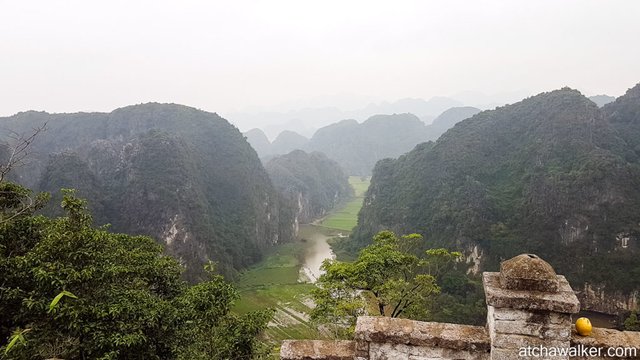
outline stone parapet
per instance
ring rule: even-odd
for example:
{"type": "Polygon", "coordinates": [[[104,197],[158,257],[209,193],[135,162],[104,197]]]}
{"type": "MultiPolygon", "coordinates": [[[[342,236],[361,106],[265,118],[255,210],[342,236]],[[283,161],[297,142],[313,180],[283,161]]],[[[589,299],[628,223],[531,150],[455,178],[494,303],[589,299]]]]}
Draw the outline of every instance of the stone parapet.
{"type": "Polygon", "coordinates": [[[479,360],[544,359],[565,360],[608,359],[640,359],[640,332],[627,332],[608,329],[594,328],[590,336],[584,337],[577,335],[573,329],[571,316],[579,311],[580,303],[564,276],[557,275],[550,265],[533,254],[523,254],[502,263],[500,273],[483,273],[483,280],[487,305],[487,327],[443,323],[425,322],[385,317],[358,317],[353,341],[284,341],[281,348],[281,360],[457,360],[462,359],[479,360]],[[554,355],[521,355],[521,349],[536,348],[557,351],[554,355]],[[627,352],[621,354],[611,353],[611,349],[627,352]],[[583,356],[585,348],[591,356],[583,356]]]}
{"type": "Polygon", "coordinates": [[[335,341],[313,340],[286,340],[281,343],[280,356],[281,360],[353,360],[355,355],[355,341],[335,341]]]}
{"type": "Polygon", "coordinates": [[[434,347],[453,350],[470,351],[483,351],[488,352],[490,348],[489,336],[485,327],[433,322],[423,322],[397,318],[364,316],[358,318],[355,331],[355,338],[356,342],[400,344],[410,346],[434,347]]]}
{"type": "Polygon", "coordinates": [[[485,294],[487,305],[497,308],[505,308],[529,310],[539,310],[571,314],[579,312],[580,308],[580,304],[576,296],[568,282],[564,276],[557,275],[558,285],[558,292],[546,292],[526,290],[514,290],[502,288],[500,280],[500,273],[494,272],[484,272],[483,279],[485,290],[485,294]]]}
{"type": "MultiPolygon", "coordinates": [[[[488,272],[483,273],[483,281],[487,306],[487,326],[491,341],[491,360],[515,359],[520,356],[522,348],[535,347],[545,347],[569,350],[571,334],[571,314],[578,312],[580,305],[567,280],[562,276],[557,275],[552,267],[547,262],[532,254],[522,254],[501,263],[500,273],[488,272]]],[[[568,354],[556,358],[560,360],[569,360],[568,354]]],[[[542,359],[546,356],[537,356],[531,358],[542,359]]]]}
{"type": "Polygon", "coordinates": [[[593,360],[608,359],[606,360],[617,359],[640,359],[640,332],[630,331],[620,331],[612,329],[598,328],[593,328],[592,332],[590,336],[581,336],[576,333],[575,328],[573,328],[571,338],[571,346],[579,351],[586,347],[587,351],[592,348],[599,349],[600,356],[579,356],[571,357],[572,360],[584,360],[588,359],[593,360]],[[613,356],[615,351],[619,351],[620,357],[613,356]],[[607,353],[611,350],[611,354],[607,353]]]}

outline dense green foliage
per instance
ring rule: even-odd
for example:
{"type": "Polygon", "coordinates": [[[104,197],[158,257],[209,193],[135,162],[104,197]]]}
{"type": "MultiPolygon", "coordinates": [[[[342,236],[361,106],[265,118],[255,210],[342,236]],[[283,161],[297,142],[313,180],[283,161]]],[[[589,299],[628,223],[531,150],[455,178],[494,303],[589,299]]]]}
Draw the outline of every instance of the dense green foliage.
{"type": "Polygon", "coordinates": [[[631,331],[640,331],[640,319],[638,315],[638,311],[633,311],[629,316],[624,322],[624,330],[631,331]]]}
{"type": "Polygon", "coordinates": [[[274,185],[283,195],[287,200],[290,207],[295,208],[296,218],[299,223],[308,223],[325,215],[337,205],[352,196],[353,192],[348,181],[347,177],[337,163],[327,158],[324,154],[315,152],[308,154],[300,150],[295,150],[288,154],[275,157],[268,162],[265,167],[274,185]]]}
{"type": "Polygon", "coordinates": [[[349,232],[353,230],[357,223],[357,215],[362,206],[364,199],[364,195],[369,185],[369,179],[365,177],[349,176],[349,183],[354,191],[354,196],[347,202],[333,211],[320,222],[320,225],[327,228],[347,231],[349,232]]]}
{"type": "Polygon", "coordinates": [[[33,214],[44,202],[36,201],[18,216],[7,217],[34,195],[18,186],[3,181],[0,200],[3,219],[0,223],[0,347],[7,359],[57,358],[126,359],[214,359],[247,358],[262,351],[257,336],[265,327],[271,316],[269,311],[256,312],[238,316],[230,313],[230,308],[238,297],[238,292],[210,267],[208,280],[192,287],[180,279],[182,268],[173,258],[161,254],[163,249],[149,237],[111,233],[104,228],[95,228],[84,202],[67,193],[61,201],[65,216],[53,218],[33,214]]]}
{"type": "Polygon", "coordinates": [[[631,161],[640,162],[640,84],[627,91],[625,95],[604,106],[603,111],[612,125],[618,131],[618,135],[624,139],[627,145],[634,153],[627,158],[631,161]]]}
{"type": "Polygon", "coordinates": [[[333,260],[325,260],[322,268],[326,271],[316,282],[317,287],[312,293],[316,306],[310,315],[313,320],[334,325],[335,329],[345,331],[352,330],[358,315],[370,313],[381,316],[419,318],[425,318],[428,306],[441,291],[436,279],[450,269],[461,255],[457,252],[450,252],[445,249],[430,249],[422,251],[423,240],[419,234],[413,234],[399,238],[391,231],[382,231],[375,236],[372,244],[361,250],[356,260],[352,262],[341,262],[333,260]]]}
{"type": "Polygon", "coordinates": [[[606,289],[627,292],[640,288],[640,264],[638,258],[640,191],[640,169],[636,142],[640,137],[640,103],[638,86],[602,110],[578,92],[567,88],[534,96],[516,104],[481,113],[456,125],[432,144],[422,144],[397,160],[381,160],[376,166],[354,238],[363,247],[378,230],[389,228],[397,232],[417,232],[439,245],[463,250],[467,256],[476,250],[482,269],[497,270],[499,261],[524,252],[536,253],[552,264],[558,273],[566,274],[576,289],[586,282],[608,285],[606,289]]]}
{"type": "MultiPolygon", "coordinates": [[[[146,104],[122,108],[109,113],[50,114],[38,112],[28,112],[1,119],[1,136],[10,130],[19,133],[30,132],[32,128],[47,123],[48,130],[39,135],[33,145],[30,163],[16,171],[18,181],[39,191],[49,191],[59,201],[59,188],[76,188],[79,195],[88,199],[98,224],[111,223],[114,230],[128,233],[150,235],[165,244],[169,253],[179,258],[187,266],[187,277],[194,281],[206,275],[200,270],[209,259],[218,262],[221,273],[228,275],[259,260],[264,249],[277,241],[287,241],[293,237],[293,215],[280,209],[280,199],[256,154],[239,131],[218,115],[179,105],[165,104],[146,104]]],[[[50,206],[44,211],[49,214],[60,214],[58,207],[50,206]]]]}

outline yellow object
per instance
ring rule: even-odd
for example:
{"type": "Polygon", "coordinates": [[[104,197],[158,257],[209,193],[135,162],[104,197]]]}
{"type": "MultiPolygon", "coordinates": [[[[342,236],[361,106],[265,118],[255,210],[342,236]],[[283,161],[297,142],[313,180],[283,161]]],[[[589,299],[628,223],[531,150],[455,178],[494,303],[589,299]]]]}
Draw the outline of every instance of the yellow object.
{"type": "Polygon", "coordinates": [[[585,317],[582,317],[577,319],[575,324],[577,333],[582,336],[588,336],[590,335],[592,331],[592,327],[591,323],[589,319],[585,317]]]}

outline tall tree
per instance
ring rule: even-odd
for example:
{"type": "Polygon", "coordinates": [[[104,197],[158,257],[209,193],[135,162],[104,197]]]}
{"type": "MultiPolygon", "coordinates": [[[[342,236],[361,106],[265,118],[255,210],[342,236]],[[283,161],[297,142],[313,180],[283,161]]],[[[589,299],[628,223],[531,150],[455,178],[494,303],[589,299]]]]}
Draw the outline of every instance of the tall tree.
{"type": "Polygon", "coordinates": [[[423,243],[422,236],[415,234],[399,237],[389,231],[382,231],[374,237],[373,244],[364,248],[354,262],[325,261],[322,268],[325,272],[318,280],[317,287],[312,294],[317,305],[311,315],[314,320],[327,323],[333,323],[339,327],[349,327],[354,325],[356,316],[367,313],[391,317],[410,316],[415,307],[421,307],[441,291],[435,279],[462,255],[458,252],[452,252],[442,248],[420,251],[423,243]]]}
{"type": "MultiPolygon", "coordinates": [[[[182,268],[175,259],[162,254],[162,248],[149,237],[110,233],[106,227],[95,228],[84,201],[75,197],[72,191],[67,191],[61,203],[67,216],[52,218],[34,214],[41,202],[0,223],[0,346],[0,350],[7,359],[57,358],[76,359],[210,359],[249,358],[258,354],[261,348],[257,336],[265,327],[271,316],[269,311],[248,314],[240,317],[230,313],[231,306],[238,297],[237,291],[220,276],[209,271],[209,281],[191,286],[180,279],[182,268]]],[[[0,212],[15,215],[15,206],[23,207],[25,197],[33,197],[29,191],[14,184],[0,181],[0,212]]],[[[45,199],[41,194],[35,199],[45,199]]]]}

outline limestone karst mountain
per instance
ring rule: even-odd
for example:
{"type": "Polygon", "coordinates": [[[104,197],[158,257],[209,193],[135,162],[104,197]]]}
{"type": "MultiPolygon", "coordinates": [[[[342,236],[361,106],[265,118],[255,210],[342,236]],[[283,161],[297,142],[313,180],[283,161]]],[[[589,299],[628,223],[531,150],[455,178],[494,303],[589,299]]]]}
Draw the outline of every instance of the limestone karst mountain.
{"type": "MultiPolygon", "coordinates": [[[[98,223],[110,223],[114,231],[151,235],[166,246],[168,252],[187,265],[187,278],[195,280],[199,277],[204,263],[210,260],[216,261],[221,271],[228,275],[258,260],[266,247],[292,238],[293,220],[280,218],[280,199],[256,153],[237,129],[218,115],[179,105],[150,103],[121,108],[108,113],[51,114],[31,111],[0,119],[3,136],[9,132],[28,133],[35,127],[46,123],[48,130],[39,135],[33,145],[30,163],[16,171],[18,181],[38,191],[50,191],[57,195],[60,188],[77,188],[79,196],[87,198],[98,223]]],[[[54,195],[53,204],[60,196],[54,195]]]]}
{"type": "Polygon", "coordinates": [[[281,192],[294,209],[296,223],[308,223],[324,216],[337,205],[346,200],[354,194],[348,181],[348,177],[336,162],[331,160],[321,153],[309,153],[299,150],[294,150],[288,154],[275,157],[268,162],[265,166],[275,187],[281,192]]]}
{"type": "Polygon", "coordinates": [[[515,104],[480,113],[455,125],[432,145],[423,144],[396,160],[383,160],[377,163],[354,238],[364,244],[378,230],[388,228],[400,233],[421,232],[430,245],[438,244],[465,250],[472,270],[494,269],[500,260],[524,252],[539,253],[579,288],[587,283],[606,286],[603,291],[608,294],[619,293],[631,297],[640,286],[640,265],[637,260],[640,235],[640,168],[637,163],[640,116],[639,85],[624,96],[601,109],[577,91],[567,88],[533,96],[515,104]]]}

